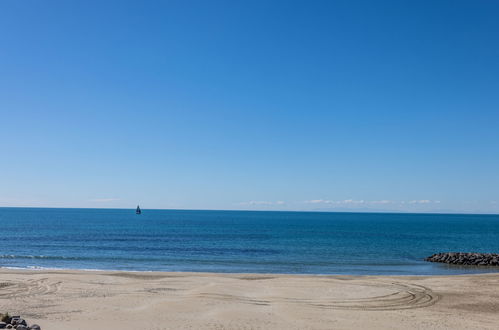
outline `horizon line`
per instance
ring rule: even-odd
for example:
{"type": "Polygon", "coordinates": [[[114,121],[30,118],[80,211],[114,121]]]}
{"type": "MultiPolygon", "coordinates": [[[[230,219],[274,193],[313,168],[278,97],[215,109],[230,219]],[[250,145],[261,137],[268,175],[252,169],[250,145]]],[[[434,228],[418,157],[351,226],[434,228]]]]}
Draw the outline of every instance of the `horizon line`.
{"type": "MultiPolygon", "coordinates": [[[[364,211],[345,211],[323,210],[262,210],[240,209],[201,209],[179,208],[141,208],[141,210],[168,211],[210,211],[233,212],[285,212],[308,213],[355,213],[378,214],[425,214],[448,215],[499,215],[499,213],[489,213],[485,212],[481,213],[456,211],[436,212],[438,211],[420,212],[416,212],[396,210],[392,211],[388,210],[382,210],[378,211],[374,210],[364,211]]],[[[134,210],[136,207],[127,208],[121,207],[64,207],[42,206],[0,206],[0,209],[5,208],[11,208],[50,209],[86,209],[93,210],[91,209],[100,210],[134,210]]]]}

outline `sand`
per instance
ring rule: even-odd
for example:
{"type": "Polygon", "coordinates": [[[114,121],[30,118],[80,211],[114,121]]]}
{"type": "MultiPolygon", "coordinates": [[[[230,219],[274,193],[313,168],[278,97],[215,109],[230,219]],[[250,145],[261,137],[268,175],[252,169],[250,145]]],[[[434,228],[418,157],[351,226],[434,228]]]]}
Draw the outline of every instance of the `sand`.
{"type": "Polygon", "coordinates": [[[22,315],[31,323],[39,323],[43,330],[112,329],[128,330],[145,329],[149,330],[160,329],[499,329],[499,274],[455,276],[398,276],[316,276],[257,274],[228,274],[145,272],[37,271],[1,269],[0,274],[0,310],[22,315]]]}

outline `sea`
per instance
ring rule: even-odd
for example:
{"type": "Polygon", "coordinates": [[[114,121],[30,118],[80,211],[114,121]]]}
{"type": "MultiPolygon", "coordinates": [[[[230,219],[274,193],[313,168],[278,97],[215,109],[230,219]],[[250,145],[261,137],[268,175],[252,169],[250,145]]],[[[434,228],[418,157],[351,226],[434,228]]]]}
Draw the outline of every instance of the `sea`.
{"type": "Polygon", "coordinates": [[[499,252],[499,215],[455,214],[360,213],[235,211],[171,210],[142,210],[142,214],[136,215],[134,209],[7,208],[0,208],[0,268],[148,271],[249,273],[384,275],[439,275],[499,272],[499,268],[456,266],[425,262],[424,258],[438,252],[499,252]]]}

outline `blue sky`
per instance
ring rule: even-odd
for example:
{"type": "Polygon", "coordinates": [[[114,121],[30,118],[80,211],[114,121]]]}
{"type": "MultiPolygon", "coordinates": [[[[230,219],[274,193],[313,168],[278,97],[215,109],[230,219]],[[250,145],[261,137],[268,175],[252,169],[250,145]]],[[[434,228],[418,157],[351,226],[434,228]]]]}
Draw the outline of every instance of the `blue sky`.
{"type": "Polygon", "coordinates": [[[5,0],[0,2],[0,206],[107,207],[134,207],[138,202],[145,208],[292,210],[387,210],[421,212],[437,211],[499,213],[499,2],[493,1],[69,1],[5,0]]]}

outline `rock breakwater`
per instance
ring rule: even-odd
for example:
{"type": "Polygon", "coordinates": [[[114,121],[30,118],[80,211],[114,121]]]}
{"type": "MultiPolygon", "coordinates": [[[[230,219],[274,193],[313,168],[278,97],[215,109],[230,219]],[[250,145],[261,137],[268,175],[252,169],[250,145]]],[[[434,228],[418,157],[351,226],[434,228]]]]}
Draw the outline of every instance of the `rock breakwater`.
{"type": "Polygon", "coordinates": [[[471,253],[449,252],[444,253],[438,253],[431,256],[425,259],[426,261],[433,262],[437,262],[458,265],[464,265],[487,266],[499,266],[499,254],[487,253],[471,253]]]}
{"type": "Polygon", "coordinates": [[[38,324],[33,324],[29,326],[28,325],[25,319],[21,318],[21,316],[11,316],[10,317],[8,313],[4,314],[1,314],[0,312],[0,329],[7,329],[28,330],[41,330],[41,328],[38,324]]]}

